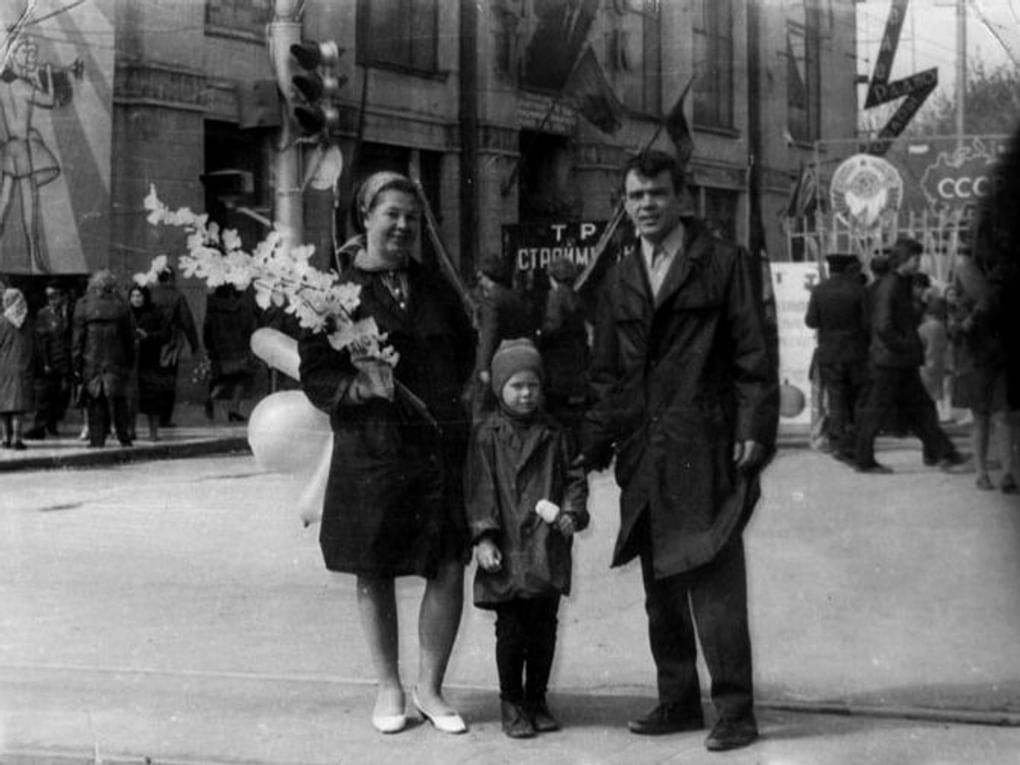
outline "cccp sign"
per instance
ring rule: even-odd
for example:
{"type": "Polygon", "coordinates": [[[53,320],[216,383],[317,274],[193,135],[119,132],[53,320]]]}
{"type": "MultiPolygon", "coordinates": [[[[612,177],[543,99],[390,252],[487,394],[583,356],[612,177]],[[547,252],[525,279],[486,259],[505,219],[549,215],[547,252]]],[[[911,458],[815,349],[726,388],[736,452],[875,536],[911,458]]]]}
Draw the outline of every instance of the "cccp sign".
{"type": "Polygon", "coordinates": [[[994,157],[982,148],[965,147],[951,154],[947,152],[940,152],[935,163],[927,167],[921,180],[921,187],[929,204],[936,209],[972,207],[991,192],[994,157]]]}

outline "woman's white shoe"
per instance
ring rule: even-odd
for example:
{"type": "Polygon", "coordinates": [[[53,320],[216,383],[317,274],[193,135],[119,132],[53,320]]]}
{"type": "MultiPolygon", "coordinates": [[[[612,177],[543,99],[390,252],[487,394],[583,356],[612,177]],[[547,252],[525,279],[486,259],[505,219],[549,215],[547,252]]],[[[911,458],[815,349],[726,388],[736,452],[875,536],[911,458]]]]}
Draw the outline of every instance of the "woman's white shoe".
{"type": "Polygon", "coordinates": [[[429,712],[424,708],[419,699],[416,688],[412,690],[412,698],[414,705],[425,720],[431,723],[435,729],[441,732],[449,734],[461,734],[467,732],[467,727],[460,715],[455,712],[443,714],[433,714],[429,712]]]}
{"type": "Polygon", "coordinates": [[[380,733],[387,734],[397,733],[405,728],[407,724],[407,717],[403,711],[404,701],[403,695],[401,692],[399,707],[401,711],[396,713],[392,711],[395,705],[388,703],[391,700],[381,693],[377,698],[372,717],[372,724],[380,733]],[[383,704],[384,699],[387,703],[383,704]]]}

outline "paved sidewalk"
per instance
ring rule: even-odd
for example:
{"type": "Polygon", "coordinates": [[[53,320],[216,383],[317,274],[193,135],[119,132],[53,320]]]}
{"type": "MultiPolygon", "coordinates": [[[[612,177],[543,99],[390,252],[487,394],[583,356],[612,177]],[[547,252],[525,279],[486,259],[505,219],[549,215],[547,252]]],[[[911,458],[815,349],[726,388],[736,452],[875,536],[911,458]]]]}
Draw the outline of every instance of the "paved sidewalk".
{"type": "Polygon", "coordinates": [[[211,421],[206,418],[201,406],[196,404],[179,404],[175,410],[175,427],[160,429],[157,442],[149,439],[144,416],[138,417],[138,436],[131,447],[121,446],[114,435],[109,436],[103,448],[89,448],[87,442],[80,439],[82,420],[79,411],[70,410],[57,436],[48,435],[43,440],[26,440],[27,449],[23,451],[0,449],[0,473],[15,470],[32,470],[71,467],[84,467],[151,460],[191,457],[217,453],[225,453],[248,450],[246,425],[242,423],[227,423],[221,406],[217,419],[211,421]]]}

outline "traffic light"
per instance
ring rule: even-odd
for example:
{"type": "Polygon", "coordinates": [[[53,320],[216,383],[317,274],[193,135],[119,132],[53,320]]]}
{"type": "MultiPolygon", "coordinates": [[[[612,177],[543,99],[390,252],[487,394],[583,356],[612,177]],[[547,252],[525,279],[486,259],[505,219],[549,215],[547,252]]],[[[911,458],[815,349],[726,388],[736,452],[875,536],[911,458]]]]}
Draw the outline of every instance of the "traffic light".
{"type": "Polygon", "coordinates": [[[328,135],[339,126],[339,110],[337,102],[340,88],[346,83],[348,77],[338,74],[339,59],[343,51],[334,41],[319,42],[307,41],[291,45],[290,51],[301,71],[292,77],[292,83],[303,101],[293,107],[293,117],[306,135],[328,135]]]}

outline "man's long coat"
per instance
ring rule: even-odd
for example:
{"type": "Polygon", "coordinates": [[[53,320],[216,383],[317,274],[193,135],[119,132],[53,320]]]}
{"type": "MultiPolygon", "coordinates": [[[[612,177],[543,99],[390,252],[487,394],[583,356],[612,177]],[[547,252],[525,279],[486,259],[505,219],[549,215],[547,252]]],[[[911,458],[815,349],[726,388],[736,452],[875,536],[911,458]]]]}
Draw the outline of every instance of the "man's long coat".
{"type": "Polygon", "coordinates": [[[734,443],[753,440],[772,452],[779,418],[776,361],[767,344],[761,300],[750,256],[738,246],[711,236],[699,221],[686,220],[684,250],[676,256],[657,299],[653,298],[640,247],[635,247],[607,276],[597,317],[593,352],[592,391],[597,402],[587,414],[582,431],[582,451],[596,462],[606,461],[609,444],[616,449],[616,479],[621,488],[621,525],[612,565],[622,565],[637,555],[640,547],[631,539],[636,523],[647,508],[656,578],[680,574],[708,562],[743,526],[760,493],[757,473],[737,475],[733,459],[734,443]]]}

